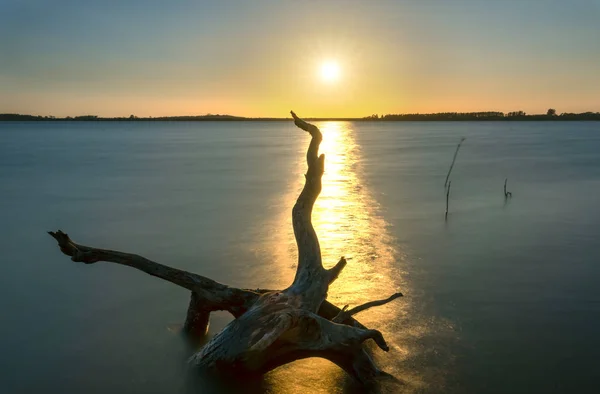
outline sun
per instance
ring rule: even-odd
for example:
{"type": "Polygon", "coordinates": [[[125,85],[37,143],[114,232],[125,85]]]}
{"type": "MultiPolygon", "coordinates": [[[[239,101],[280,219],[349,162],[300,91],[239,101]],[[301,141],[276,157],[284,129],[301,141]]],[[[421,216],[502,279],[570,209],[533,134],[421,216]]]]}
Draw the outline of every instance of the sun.
{"type": "Polygon", "coordinates": [[[340,77],[340,67],[336,62],[332,61],[328,61],[321,64],[320,73],[321,79],[327,82],[333,82],[337,81],[340,77]]]}

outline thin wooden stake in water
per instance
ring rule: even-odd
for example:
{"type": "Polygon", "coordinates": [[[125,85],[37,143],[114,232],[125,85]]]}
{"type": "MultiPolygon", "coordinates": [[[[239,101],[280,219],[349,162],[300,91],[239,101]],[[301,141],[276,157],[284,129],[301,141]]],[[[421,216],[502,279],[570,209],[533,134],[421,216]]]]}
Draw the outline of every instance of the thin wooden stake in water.
{"type": "Polygon", "coordinates": [[[446,187],[448,185],[448,181],[452,170],[456,160],[457,156],[458,153],[462,143],[464,142],[466,138],[464,137],[462,137],[457,147],[455,152],[446,178],[445,181],[444,187],[446,187]]]}
{"type": "Polygon", "coordinates": [[[512,197],[512,193],[511,192],[507,192],[507,178],[505,178],[504,189],[504,195],[506,200],[508,197],[512,197]]]}
{"type": "Polygon", "coordinates": [[[446,207],[445,218],[447,219],[448,212],[449,208],[449,195],[450,191],[451,181],[449,181],[447,186],[446,203],[446,207]]]}

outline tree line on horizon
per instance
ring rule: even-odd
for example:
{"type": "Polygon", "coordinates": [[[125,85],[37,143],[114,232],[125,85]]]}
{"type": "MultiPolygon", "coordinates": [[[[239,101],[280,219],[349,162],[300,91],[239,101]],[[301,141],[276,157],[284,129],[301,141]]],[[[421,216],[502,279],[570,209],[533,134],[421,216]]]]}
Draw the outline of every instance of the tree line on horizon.
{"type": "Polygon", "coordinates": [[[505,113],[497,111],[471,112],[448,112],[424,114],[417,113],[409,114],[388,114],[380,116],[376,114],[365,118],[375,120],[410,121],[459,121],[482,120],[583,120],[600,120],[600,112],[566,113],[557,114],[555,109],[551,108],[544,114],[527,114],[523,111],[516,111],[505,113]]]}
{"type": "MultiPolygon", "coordinates": [[[[345,120],[360,121],[364,120],[371,121],[491,121],[520,120],[539,120],[543,121],[554,120],[600,120],[600,112],[568,113],[557,114],[555,109],[549,108],[546,114],[527,114],[523,111],[516,111],[505,113],[497,111],[471,112],[447,112],[423,114],[419,113],[405,114],[390,114],[380,115],[376,114],[360,118],[306,118],[310,120],[345,120]]],[[[289,118],[252,118],[229,115],[210,114],[193,116],[142,117],[131,115],[127,117],[100,117],[96,115],[69,116],[65,117],[41,116],[22,114],[0,114],[0,121],[255,121],[268,121],[285,120],[289,118]]]]}

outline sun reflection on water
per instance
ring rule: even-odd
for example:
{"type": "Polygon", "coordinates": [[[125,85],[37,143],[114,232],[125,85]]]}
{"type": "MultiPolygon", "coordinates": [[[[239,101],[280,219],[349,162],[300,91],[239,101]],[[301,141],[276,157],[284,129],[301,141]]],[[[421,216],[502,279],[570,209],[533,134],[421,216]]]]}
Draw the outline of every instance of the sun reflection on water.
{"type": "MultiPolygon", "coordinates": [[[[378,213],[379,207],[361,178],[360,169],[361,151],[355,140],[351,122],[323,122],[318,124],[324,136],[320,151],[326,157],[322,191],[313,210],[313,223],[320,242],[324,266],[329,269],[344,255],[348,260],[348,264],[336,282],[330,287],[328,300],[339,306],[347,304],[354,306],[372,300],[384,298],[397,291],[409,292],[408,285],[404,278],[404,256],[397,248],[384,220],[378,213]]],[[[306,138],[305,143],[298,143],[296,168],[299,177],[292,178],[285,196],[281,215],[269,228],[273,231],[264,250],[272,257],[277,268],[270,279],[285,288],[293,280],[297,258],[297,251],[291,223],[291,209],[304,183],[303,174],[306,170],[305,151],[308,144],[308,136],[301,136],[306,138]]],[[[374,356],[380,366],[391,373],[397,372],[398,361],[409,358],[411,349],[399,337],[422,335],[423,328],[405,325],[409,312],[410,297],[404,297],[390,304],[363,312],[357,318],[368,327],[379,329],[386,337],[392,350],[384,356],[377,350],[374,356]]],[[[318,392],[327,393],[344,391],[345,374],[336,366],[325,360],[309,359],[284,366],[266,376],[266,381],[276,393],[318,392]]],[[[413,388],[420,385],[419,378],[403,371],[402,379],[409,380],[413,388]]]]}
{"type": "MultiPolygon", "coordinates": [[[[399,267],[395,263],[397,256],[387,232],[385,222],[376,213],[377,206],[360,180],[358,172],[358,163],[360,159],[360,150],[353,137],[350,123],[342,122],[328,122],[320,125],[324,136],[320,151],[326,155],[326,169],[323,179],[323,190],[315,206],[313,214],[313,223],[320,240],[324,264],[326,268],[336,262],[342,255],[350,258],[349,263],[338,280],[330,287],[329,300],[339,304],[358,304],[396,291],[399,285],[400,275],[391,273],[399,267]]],[[[387,312],[384,308],[374,312],[387,312]]]]}

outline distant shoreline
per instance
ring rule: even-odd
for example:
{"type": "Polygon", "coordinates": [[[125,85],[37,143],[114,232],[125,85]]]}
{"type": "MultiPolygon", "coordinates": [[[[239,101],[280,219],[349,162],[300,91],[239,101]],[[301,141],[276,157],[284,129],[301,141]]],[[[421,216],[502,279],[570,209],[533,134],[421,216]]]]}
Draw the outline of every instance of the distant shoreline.
{"type": "MultiPolygon", "coordinates": [[[[375,115],[361,118],[305,118],[311,121],[373,121],[377,122],[402,121],[527,121],[600,121],[600,112],[572,113],[563,113],[559,115],[538,114],[534,115],[528,115],[520,111],[506,114],[499,112],[453,113],[419,114],[396,114],[379,116],[375,115]]],[[[50,116],[42,116],[15,114],[0,114],[0,121],[58,121],[77,122],[82,121],[105,122],[123,121],[132,122],[178,121],[291,121],[291,118],[254,118],[223,115],[181,116],[159,117],[136,117],[132,115],[128,117],[100,117],[93,115],[88,115],[62,118],[50,116]]]]}

